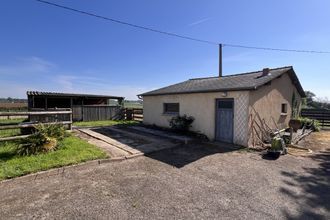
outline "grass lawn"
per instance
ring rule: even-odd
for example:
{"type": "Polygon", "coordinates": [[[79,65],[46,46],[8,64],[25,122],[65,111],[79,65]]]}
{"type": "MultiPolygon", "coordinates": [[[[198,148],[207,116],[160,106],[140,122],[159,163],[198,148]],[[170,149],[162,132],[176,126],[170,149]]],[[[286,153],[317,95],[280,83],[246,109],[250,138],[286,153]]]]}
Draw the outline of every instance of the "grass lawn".
{"type": "Polygon", "coordinates": [[[0,124],[7,124],[16,123],[20,123],[24,121],[25,120],[27,119],[24,118],[19,118],[15,119],[0,119],[0,124]]]}
{"type": "MultiPolygon", "coordinates": [[[[7,137],[14,136],[22,134],[21,133],[20,129],[10,129],[6,130],[0,130],[0,137],[7,137]]],[[[18,119],[0,119],[0,125],[2,125],[17,124],[23,122],[25,119],[20,118],[18,119]]]]}
{"type": "Polygon", "coordinates": [[[21,133],[20,129],[9,129],[7,130],[0,130],[0,137],[8,137],[20,135],[21,133]]]}
{"type": "Polygon", "coordinates": [[[21,176],[26,174],[33,173],[38,171],[47,170],[51,168],[61,167],[66,165],[77,164],[89,160],[106,158],[108,156],[103,151],[96,147],[74,136],[71,136],[66,138],[61,142],[58,150],[56,151],[45,154],[41,154],[30,156],[19,156],[15,154],[15,147],[17,146],[17,142],[0,142],[0,180],[21,176]]]}
{"type": "Polygon", "coordinates": [[[78,122],[74,122],[73,124],[74,126],[83,127],[93,127],[104,126],[121,125],[134,125],[140,123],[135,121],[131,121],[117,120],[118,121],[112,120],[105,120],[103,121],[94,121],[78,122]]]}

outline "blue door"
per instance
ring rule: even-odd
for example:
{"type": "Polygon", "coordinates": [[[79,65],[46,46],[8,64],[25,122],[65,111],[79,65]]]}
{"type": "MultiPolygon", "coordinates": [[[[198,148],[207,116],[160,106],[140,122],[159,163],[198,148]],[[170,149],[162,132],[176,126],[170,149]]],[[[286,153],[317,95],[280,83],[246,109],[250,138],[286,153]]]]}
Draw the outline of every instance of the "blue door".
{"type": "Polygon", "coordinates": [[[216,101],[216,132],[215,139],[218,141],[226,142],[228,143],[232,143],[233,141],[233,125],[234,119],[233,121],[234,115],[234,100],[232,99],[219,99],[217,100],[216,101]]]}

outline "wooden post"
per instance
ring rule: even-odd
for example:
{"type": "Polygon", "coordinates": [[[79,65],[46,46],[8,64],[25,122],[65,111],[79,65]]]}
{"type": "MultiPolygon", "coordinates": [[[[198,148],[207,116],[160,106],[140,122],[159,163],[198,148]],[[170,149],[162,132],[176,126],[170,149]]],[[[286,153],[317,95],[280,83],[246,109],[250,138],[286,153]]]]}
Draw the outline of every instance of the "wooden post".
{"type": "Polygon", "coordinates": [[[222,44],[219,44],[219,77],[222,77],[222,44]]]}
{"type": "Polygon", "coordinates": [[[72,113],[73,115],[72,107],[71,109],[71,113],[69,114],[70,118],[70,122],[71,122],[69,125],[69,130],[72,130],[72,126],[73,120],[72,121],[73,118],[72,113]]]}
{"type": "Polygon", "coordinates": [[[84,121],[84,99],[82,99],[81,111],[82,115],[82,121],[84,121]]]}
{"type": "Polygon", "coordinates": [[[48,100],[46,96],[45,99],[45,110],[48,110],[48,100]]]}

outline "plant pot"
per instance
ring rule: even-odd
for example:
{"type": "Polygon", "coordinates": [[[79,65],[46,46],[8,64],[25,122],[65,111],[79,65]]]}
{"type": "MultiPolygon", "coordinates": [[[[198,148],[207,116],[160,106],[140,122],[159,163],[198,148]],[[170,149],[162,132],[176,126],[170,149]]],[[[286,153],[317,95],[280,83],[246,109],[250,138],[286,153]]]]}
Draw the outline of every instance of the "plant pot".
{"type": "Polygon", "coordinates": [[[281,153],[281,151],[268,151],[267,156],[269,156],[271,158],[276,159],[280,157],[281,153]]]}
{"type": "Polygon", "coordinates": [[[296,132],[297,132],[297,130],[301,128],[302,124],[300,120],[296,119],[291,119],[289,122],[289,127],[293,128],[293,131],[296,132]]]}

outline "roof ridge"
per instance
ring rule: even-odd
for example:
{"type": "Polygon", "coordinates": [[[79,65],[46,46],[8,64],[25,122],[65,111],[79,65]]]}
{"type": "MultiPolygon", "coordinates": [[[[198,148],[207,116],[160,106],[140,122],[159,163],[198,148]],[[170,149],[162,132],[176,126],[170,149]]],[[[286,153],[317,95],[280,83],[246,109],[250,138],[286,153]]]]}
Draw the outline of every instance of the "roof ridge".
{"type": "Polygon", "coordinates": [[[84,96],[99,97],[120,98],[124,98],[124,97],[108,95],[95,94],[91,94],[75,93],[56,92],[52,91],[52,92],[33,90],[29,90],[25,92],[28,97],[29,95],[34,96],[57,96],[55,95],[62,96],[84,96]]]}
{"type": "MultiPolygon", "coordinates": [[[[253,71],[241,73],[235,74],[226,75],[221,77],[220,78],[235,76],[246,75],[256,73],[258,72],[262,72],[262,70],[256,70],[258,71],[253,71]]],[[[213,77],[208,77],[196,78],[192,78],[188,80],[198,80],[207,79],[218,78],[220,77],[218,76],[211,76],[213,77]]],[[[275,70],[289,68],[293,68],[293,66],[282,66],[284,67],[270,68],[270,70],[275,70]]]]}

